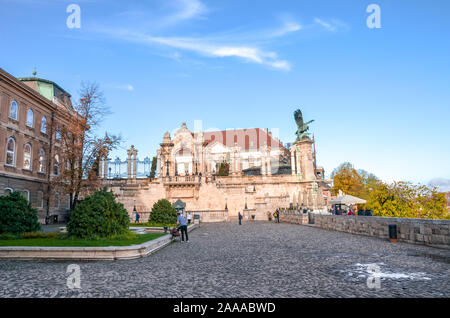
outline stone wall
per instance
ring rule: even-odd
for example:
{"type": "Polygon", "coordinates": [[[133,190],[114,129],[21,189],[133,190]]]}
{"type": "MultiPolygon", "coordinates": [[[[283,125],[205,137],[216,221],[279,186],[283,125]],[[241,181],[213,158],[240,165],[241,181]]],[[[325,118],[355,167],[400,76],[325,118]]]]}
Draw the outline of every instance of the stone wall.
{"type": "Polygon", "coordinates": [[[303,213],[302,211],[292,210],[288,210],[286,211],[280,211],[280,222],[284,222],[296,224],[308,224],[309,220],[308,213],[303,213]]]}
{"type": "Polygon", "coordinates": [[[444,220],[419,219],[401,218],[377,217],[355,216],[331,215],[326,215],[314,214],[314,223],[316,227],[332,230],[341,231],[354,234],[372,236],[385,239],[389,239],[389,231],[388,226],[391,224],[397,224],[397,235],[398,241],[419,244],[423,244],[441,247],[450,248],[450,220],[444,220]]]}

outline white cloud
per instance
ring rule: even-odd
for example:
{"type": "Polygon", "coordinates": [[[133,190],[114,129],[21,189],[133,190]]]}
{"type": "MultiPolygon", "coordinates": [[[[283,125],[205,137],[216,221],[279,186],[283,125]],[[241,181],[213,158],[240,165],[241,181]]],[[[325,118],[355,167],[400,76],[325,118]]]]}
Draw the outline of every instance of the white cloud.
{"type": "Polygon", "coordinates": [[[336,19],[333,19],[329,21],[322,20],[324,19],[315,18],[314,21],[315,24],[319,25],[324,28],[328,31],[332,32],[336,32],[339,29],[349,30],[349,26],[347,24],[340,21],[336,19]]]}
{"type": "Polygon", "coordinates": [[[298,31],[302,29],[302,27],[299,23],[291,21],[284,21],[284,23],[282,27],[280,27],[280,28],[268,33],[269,37],[278,37],[286,35],[286,34],[298,31]]]}
{"type": "Polygon", "coordinates": [[[331,25],[331,24],[318,18],[315,18],[314,21],[315,23],[320,25],[326,29],[330,31],[335,31],[336,29],[336,27],[331,25]]]}
{"type": "Polygon", "coordinates": [[[235,57],[240,58],[246,61],[268,66],[276,69],[288,71],[292,68],[289,62],[283,60],[279,60],[276,53],[263,51],[257,47],[238,45],[219,44],[207,39],[195,38],[169,37],[156,37],[147,35],[142,33],[132,32],[125,30],[102,30],[110,35],[120,39],[148,45],[152,45],[157,44],[178,49],[182,49],[195,52],[202,55],[210,57],[218,57],[222,58],[229,57],[235,57]]]}
{"type": "Polygon", "coordinates": [[[202,2],[198,0],[177,0],[172,4],[177,8],[176,12],[164,18],[161,24],[164,25],[169,25],[176,24],[183,21],[200,17],[207,12],[206,6],[202,2]]]}
{"type": "Polygon", "coordinates": [[[134,89],[134,87],[132,85],[128,84],[124,84],[120,85],[115,85],[114,87],[118,89],[130,91],[133,91],[134,89]]]}

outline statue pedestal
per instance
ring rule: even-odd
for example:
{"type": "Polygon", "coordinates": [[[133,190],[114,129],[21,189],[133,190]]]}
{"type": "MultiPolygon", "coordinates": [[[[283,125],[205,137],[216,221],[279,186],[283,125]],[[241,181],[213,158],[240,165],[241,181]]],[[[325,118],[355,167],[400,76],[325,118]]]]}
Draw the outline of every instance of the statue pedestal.
{"type": "Polygon", "coordinates": [[[312,147],[313,141],[308,138],[301,141],[296,141],[290,150],[291,152],[291,165],[292,175],[298,176],[300,181],[312,181],[316,179],[314,169],[312,153],[312,147]]]}

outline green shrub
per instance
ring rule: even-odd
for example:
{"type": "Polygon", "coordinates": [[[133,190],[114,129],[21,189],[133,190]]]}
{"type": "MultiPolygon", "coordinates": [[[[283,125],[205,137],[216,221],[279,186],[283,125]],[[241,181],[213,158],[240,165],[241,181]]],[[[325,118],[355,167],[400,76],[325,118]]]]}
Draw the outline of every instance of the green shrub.
{"type": "Polygon", "coordinates": [[[32,208],[31,204],[26,200],[22,194],[17,191],[6,196],[0,196],[0,233],[20,234],[26,232],[41,231],[41,226],[38,220],[38,213],[36,209],[32,208]]]}
{"type": "Polygon", "coordinates": [[[177,217],[177,213],[175,209],[169,201],[165,199],[161,199],[153,205],[152,210],[150,214],[150,217],[149,222],[153,223],[172,224],[176,223],[177,217]]]}
{"type": "Polygon", "coordinates": [[[0,234],[0,240],[13,240],[17,238],[17,236],[12,234],[7,233],[4,233],[0,234]]]}
{"type": "Polygon", "coordinates": [[[115,201],[114,193],[104,190],[96,192],[92,195],[87,197],[77,205],[75,209],[72,213],[69,221],[67,225],[67,230],[70,236],[81,238],[96,239],[127,234],[130,221],[128,213],[122,204],[115,201]]]}
{"type": "Polygon", "coordinates": [[[59,233],[57,232],[44,233],[42,232],[29,232],[25,233],[22,233],[20,236],[21,239],[28,239],[45,238],[55,238],[59,237],[59,233]]]}

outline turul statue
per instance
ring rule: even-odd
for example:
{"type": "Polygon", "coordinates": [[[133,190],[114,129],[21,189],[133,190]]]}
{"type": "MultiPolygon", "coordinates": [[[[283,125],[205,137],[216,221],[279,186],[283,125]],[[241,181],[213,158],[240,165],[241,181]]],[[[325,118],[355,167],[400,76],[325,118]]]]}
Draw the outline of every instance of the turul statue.
{"type": "Polygon", "coordinates": [[[312,123],[315,120],[311,120],[305,123],[304,122],[302,113],[300,109],[297,109],[294,113],[294,118],[298,127],[297,131],[296,132],[297,137],[296,141],[299,141],[306,140],[310,139],[309,135],[310,134],[306,132],[310,129],[308,125],[312,123]]]}

